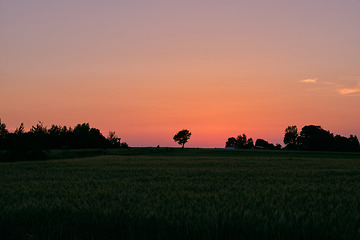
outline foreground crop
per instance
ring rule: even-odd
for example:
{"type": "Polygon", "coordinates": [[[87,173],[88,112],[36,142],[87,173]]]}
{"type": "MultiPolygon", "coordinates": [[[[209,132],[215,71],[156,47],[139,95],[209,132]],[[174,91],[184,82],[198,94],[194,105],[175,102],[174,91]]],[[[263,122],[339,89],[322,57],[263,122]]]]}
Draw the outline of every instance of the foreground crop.
{"type": "Polygon", "coordinates": [[[167,239],[337,239],[359,239],[360,217],[360,161],[356,155],[336,157],[312,158],[306,155],[293,157],[288,152],[286,156],[266,156],[250,152],[234,151],[234,154],[206,156],[178,153],[171,156],[107,156],[79,159],[31,162],[1,163],[0,174],[0,239],[167,239]]]}

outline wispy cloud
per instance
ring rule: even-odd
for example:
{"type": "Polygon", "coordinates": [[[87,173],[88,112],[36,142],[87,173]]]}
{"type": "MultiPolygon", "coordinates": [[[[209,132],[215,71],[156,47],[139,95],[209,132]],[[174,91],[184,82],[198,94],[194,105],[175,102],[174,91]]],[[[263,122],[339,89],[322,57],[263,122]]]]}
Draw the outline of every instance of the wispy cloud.
{"type": "Polygon", "coordinates": [[[338,90],[337,88],[338,93],[342,95],[353,96],[360,96],[360,76],[358,75],[353,76],[344,77],[340,80],[343,82],[342,86],[339,85],[338,90]]]}
{"type": "Polygon", "coordinates": [[[342,88],[344,89],[339,89],[338,92],[343,95],[349,95],[360,94],[360,88],[342,88]]]}
{"type": "Polygon", "coordinates": [[[350,97],[356,96],[356,97],[360,96],[360,75],[356,75],[352,76],[348,76],[342,77],[336,81],[337,80],[327,81],[317,81],[320,79],[316,78],[310,78],[299,80],[298,82],[306,84],[309,84],[307,88],[308,91],[330,91],[345,96],[352,96],[350,97]]]}
{"type": "Polygon", "coordinates": [[[299,82],[304,83],[317,83],[318,79],[316,78],[307,78],[309,79],[304,79],[299,81],[299,82]]]}

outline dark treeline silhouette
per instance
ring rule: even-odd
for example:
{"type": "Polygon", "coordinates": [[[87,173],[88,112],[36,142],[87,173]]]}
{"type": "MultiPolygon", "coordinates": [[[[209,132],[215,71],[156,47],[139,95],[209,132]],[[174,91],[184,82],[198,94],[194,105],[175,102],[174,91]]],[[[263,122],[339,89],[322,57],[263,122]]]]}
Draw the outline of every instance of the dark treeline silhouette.
{"type": "MultiPolygon", "coordinates": [[[[299,134],[297,126],[288,126],[285,130],[284,141],[283,139],[285,145],[284,149],[291,150],[325,151],[345,151],[349,152],[356,151],[360,151],[359,141],[357,137],[352,135],[348,138],[339,135],[335,135],[324,129],[320,126],[308,125],[303,127],[299,134]]],[[[254,145],[252,138],[247,139],[246,135],[244,134],[235,137],[229,137],[226,143],[226,148],[245,149],[265,149],[278,150],[282,149],[280,144],[275,145],[266,141],[262,139],[257,139],[254,145]]]]}
{"type": "Polygon", "coordinates": [[[226,143],[226,148],[243,149],[270,149],[272,150],[281,149],[281,145],[277,144],[277,145],[270,143],[265,140],[261,139],[257,139],[255,143],[255,145],[252,138],[247,139],[247,135],[243,134],[236,137],[229,137],[226,143]]]}
{"type": "Polygon", "coordinates": [[[296,126],[290,126],[285,129],[284,142],[286,144],[285,149],[301,150],[318,151],[360,151],[359,141],[357,137],[352,135],[348,138],[339,135],[335,135],[327,130],[325,130],[320,126],[308,125],[303,127],[299,134],[296,126]]]}
{"type": "Polygon", "coordinates": [[[51,149],[61,149],[65,150],[72,149],[82,149],[105,148],[129,148],[128,144],[125,142],[120,142],[121,139],[116,136],[115,132],[110,132],[107,138],[102,135],[99,129],[93,128],[90,127],[89,123],[78,124],[73,128],[64,126],[52,125],[49,129],[40,121],[27,132],[26,133],[23,122],[12,134],[6,129],[6,125],[0,121],[0,149],[5,150],[7,157],[11,159],[15,158],[32,159],[38,159],[45,158],[44,151],[42,150],[51,149]]]}
{"type": "Polygon", "coordinates": [[[275,145],[266,141],[262,139],[257,139],[255,144],[255,148],[263,149],[280,150],[282,149],[280,148],[282,148],[280,144],[277,144],[275,145]]]}
{"type": "Polygon", "coordinates": [[[250,149],[254,148],[254,144],[252,138],[247,139],[247,136],[244,134],[240,135],[235,138],[236,137],[230,137],[226,143],[226,148],[230,148],[245,149],[250,149]]]}

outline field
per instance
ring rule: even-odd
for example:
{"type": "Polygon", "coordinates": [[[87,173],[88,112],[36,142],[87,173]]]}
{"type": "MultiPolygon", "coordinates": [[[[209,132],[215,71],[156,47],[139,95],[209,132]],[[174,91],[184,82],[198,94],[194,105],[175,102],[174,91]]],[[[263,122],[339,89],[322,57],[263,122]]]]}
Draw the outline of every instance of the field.
{"type": "MultiPolygon", "coordinates": [[[[208,149],[144,149],[139,148],[127,150],[108,150],[105,155],[92,157],[25,162],[0,162],[0,239],[360,239],[360,153],[339,153],[303,152],[208,149]]],[[[61,152],[55,153],[60,156],[61,152]]]]}

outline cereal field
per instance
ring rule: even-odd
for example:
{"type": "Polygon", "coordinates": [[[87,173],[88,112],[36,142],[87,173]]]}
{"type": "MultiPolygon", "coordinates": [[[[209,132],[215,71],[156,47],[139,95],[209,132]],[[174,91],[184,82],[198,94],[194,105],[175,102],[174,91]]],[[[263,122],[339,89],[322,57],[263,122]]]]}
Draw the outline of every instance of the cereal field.
{"type": "Polygon", "coordinates": [[[25,162],[0,162],[0,239],[360,239],[360,153],[336,153],[304,152],[208,149],[145,149],[118,150],[109,151],[105,155],[92,157],[25,162]]]}

